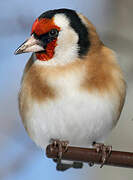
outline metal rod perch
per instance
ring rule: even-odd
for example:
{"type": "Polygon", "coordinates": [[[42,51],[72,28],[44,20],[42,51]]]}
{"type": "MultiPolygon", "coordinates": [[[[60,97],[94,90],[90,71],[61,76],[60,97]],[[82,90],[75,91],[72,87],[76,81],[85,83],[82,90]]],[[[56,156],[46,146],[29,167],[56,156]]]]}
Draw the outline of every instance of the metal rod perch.
{"type": "MultiPolygon", "coordinates": [[[[87,163],[91,163],[92,162],[97,164],[101,164],[102,162],[101,158],[101,154],[96,152],[96,149],[83,148],[77,147],[68,146],[68,147],[67,151],[62,154],[62,159],[65,160],[75,161],[87,163]]],[[[133,168],[133,153],[131,152],[129,152],[113,151],[113,149],[110,155],[105,163],[105,165],[108,165],[120,167],[133,168]]],[[[50,158],[54,159],[58,157],[58,147],[56,147],[53,149],[50,148],[50,145],[48,145],[46,149],[46,154],[48,158],[50,158]]]]}

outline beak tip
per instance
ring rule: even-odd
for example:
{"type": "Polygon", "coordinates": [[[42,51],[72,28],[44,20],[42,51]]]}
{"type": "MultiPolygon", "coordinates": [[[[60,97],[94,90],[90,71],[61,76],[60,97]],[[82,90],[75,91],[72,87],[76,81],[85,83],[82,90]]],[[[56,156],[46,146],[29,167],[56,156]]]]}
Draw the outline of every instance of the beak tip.
{"type": "Polygon", "coordinates": [[[17,55],[22,53],[24,52],[20,49],[16,49],[18,50],[15,50],[14,55],[17,55]]]}
{"type": "Polygon", "coordinates": [[[14,55],[17,55],[17,52],[15,50],[14,55]]]}

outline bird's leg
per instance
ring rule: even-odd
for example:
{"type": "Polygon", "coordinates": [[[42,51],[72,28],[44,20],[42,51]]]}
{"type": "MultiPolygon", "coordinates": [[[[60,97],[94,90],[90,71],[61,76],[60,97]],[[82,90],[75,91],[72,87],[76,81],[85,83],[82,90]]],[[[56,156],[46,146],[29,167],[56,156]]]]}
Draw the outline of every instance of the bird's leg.
{"type": "Polygon", "coordinates": [[[57,148],[58,146],[58,157],[57,159],[53,159],[53,161],[57,163],[56,169],[59,171],[64,171],[68,169],[73,168],[78,169],[83,167],[83,163],[79,162],[73,162],[72,164],[62,163],[61,161],[62,157],[62,153],[65,153],[66,152],[68,148],[68,143],[70,142],[66,141],[61,141],[57,139],[51,139],[51,144],[52,142],[51,147],[52,148],[51,151],[53,148],[57,148]]]}
{"type": "Polygon", "coordinates": [[[69,142],[67,141],[61,141],[57,139],[52,139],[50,140],[51,144],[51,150],[55,148],[58,148],[58,159],[61,159],[62,157],[62,153],[67,151],[68,146],[69,142]]]}
{"type": "Polygon", "coordinates": [[[62,153],[66,152],[67,151],[68,143],[70,142],[66,141],[61,141],[57,139],[51,139],[51,150],[55,148],[58,148],[58,155],[57,159],[53,159],[55,163],[56,161],[57,164],[56,169],[60,171],[64,171],[72,167],[72,165],[68,164],[63,164],[61,161],[62,157],[62,153]]]}
{"type": "Polygon", "coordinates": [[[109,157],[111,153],[112,149],[112,146],[105,146],[104,144],[100,143],[93,142],[93,145],[96,149],[97,153],[101,153],[102,155],[102,163],[100,167],[101,169],[109,157]]]}

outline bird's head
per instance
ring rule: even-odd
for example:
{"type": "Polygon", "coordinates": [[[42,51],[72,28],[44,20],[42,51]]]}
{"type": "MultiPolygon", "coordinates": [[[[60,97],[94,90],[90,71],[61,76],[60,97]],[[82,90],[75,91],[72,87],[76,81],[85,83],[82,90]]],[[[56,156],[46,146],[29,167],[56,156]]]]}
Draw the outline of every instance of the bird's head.
{"type": "Polygon", "coordinates": [[[88,52],[91,45],[91,42],[89,36],[89,30],[81,16],[74,11],[75,10],[65,9],[58,9],[56,10],[51,10],[46,12],[42,14],[37,18],[33,24],[30,38],[25,41],[15,52],[15,54],[19,54],[29,52],[35,52],[37,60],[44,61],[54,61],[56,58],[56,61],[64,61],[68,62],[72,61],[77,58],[81,58],[85,56],[88,52]]]}

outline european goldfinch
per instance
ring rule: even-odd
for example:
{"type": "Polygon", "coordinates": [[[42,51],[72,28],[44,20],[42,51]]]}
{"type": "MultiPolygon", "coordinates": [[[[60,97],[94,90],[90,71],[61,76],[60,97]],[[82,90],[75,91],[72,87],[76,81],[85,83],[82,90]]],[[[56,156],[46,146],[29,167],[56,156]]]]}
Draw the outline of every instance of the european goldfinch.
{"type": "Polygon", "coordinates": [[[15,54],[18,54],[28,52],[33,52],[33,53],[26,66],[24,72],[19,97],[19,108],[21,117],[25,128],[32,140],[39,146],[44,149],[45,149],[51,139],[68,140],[70,145],[87,147],[94,142],[103,142],[109,133],[115,126],[120,116],[123,106],[125,98],[126,87],[122,72],[117,62],[115,54],[112,50],[106,47],[100,40],[95,28],[87,18],[73,10],[67,9],[57,9],[45,12],[38,17],[33,24],[30,38],[26,41],[16,50],[15,54]]]}

